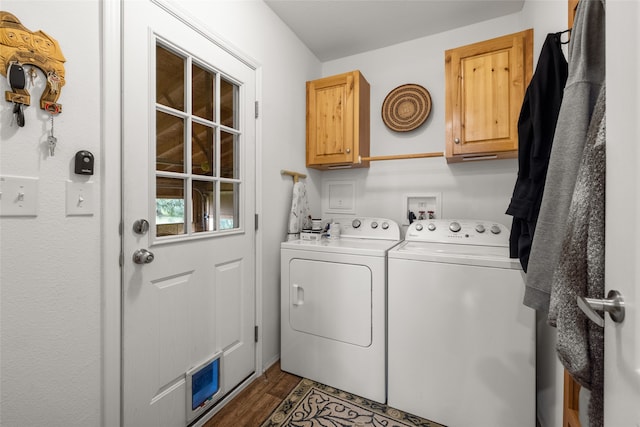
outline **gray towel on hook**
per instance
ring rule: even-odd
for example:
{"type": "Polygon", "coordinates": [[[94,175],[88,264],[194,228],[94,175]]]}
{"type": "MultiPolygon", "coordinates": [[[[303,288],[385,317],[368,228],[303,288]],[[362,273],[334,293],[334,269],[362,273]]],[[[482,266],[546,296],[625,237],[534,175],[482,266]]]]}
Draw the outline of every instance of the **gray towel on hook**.
{"type": "Polygon", "coordinates": [[[553,278],[548,322],[557,327],[557,342],[556,347],[559,359],[577,383],[592,391],[588,410],[590,427],[603,427],[604,335],[603,329],[588,319],[577,306],[576,297],[604,298],[605,240],[605,183],[606,153],[605,86],[603,86],[594,109],[570,207],[566,232],[563,240],[560,261],[553,278]]]}

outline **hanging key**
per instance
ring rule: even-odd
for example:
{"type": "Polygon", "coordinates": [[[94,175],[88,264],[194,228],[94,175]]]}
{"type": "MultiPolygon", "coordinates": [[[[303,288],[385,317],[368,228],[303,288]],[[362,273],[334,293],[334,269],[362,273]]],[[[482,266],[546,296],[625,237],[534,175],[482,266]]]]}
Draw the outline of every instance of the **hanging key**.
{"type": "Polygon", "coordinates": [[[26,77],[25,70],[19,62],[14,61],[10,63],[7,72],[7,80],[13,91],[17,93],[18,90],[24,89],[26,82],[26,77]]]}
{"type": "Polygon", "coordinates": [[[38,77],[36,69],[33,65],[29,70],[28,72],[29,80],[29,87],[34,87],[35,85],[35,81],[37,78],[38,77]]]}
{"type": "MultiPolygon", "coordinates": [[[[19,127],[24,127],[25,123],[25,121],[24,114],[22,108],[22,104],[18,103],[14,103],[13,111],[14,115],[14,117],[19,127]]],[[[13,120],[12,118],[12,122],[13,124],[13,120]]]]}
{"type": "Polygon", "coordinates": [[[49,154],[53,157],[55,154],[55,150],[57,142],[57,138],[54,135],[54,117],[55,116],[51,115],[51,127],[50,134],[47,139],[48,146],[49,150],[49,154]]]}
{"type": "MultiPolygon", "coordinates": [[[[7,73],[7,79],[14,93],[18,93],[24,89],[26,82],[26,77],[24,69],[20,63],[14,61],[10,63],[7,73]]],[[[24,127],[25,121],[22,103],[14,102],[12,124],[15,119],[19,127],[24,127]]]]}
{"type": "Polygon", "coordinates": [[[51,93],[56,94],[57,94],[60,88],[60,83],[61,79],[55,71],[49,71],[47,74],[47,81],[49,82],[51,93]]]}
{"type": "Polygon", "coordinates": [[[57,142],[57,138],[52,135],[51,134],[48,138],[49,155],[53,157],[55,154],[55,149],[57,142]]]}

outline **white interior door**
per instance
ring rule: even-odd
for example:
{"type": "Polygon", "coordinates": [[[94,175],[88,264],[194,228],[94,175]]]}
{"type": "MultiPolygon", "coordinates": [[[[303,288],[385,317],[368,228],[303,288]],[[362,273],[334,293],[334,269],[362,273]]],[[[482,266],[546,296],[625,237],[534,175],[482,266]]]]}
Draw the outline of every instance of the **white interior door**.
{"type": "Polygon", "coordinates": [[[607,119],[606,246],[606,293],[612,289],[621,291],[627,307],[623,323],[615,323],[605,314],[605,426],[640,426],[640,323],[640,316],[637,309],[640,304],[640,252],[640,197],[640,89],[638,77],[640,73],[640,33],[637,24],[640,20],[640,3],[636,0],[608,0],[606,13],[607,45],[607,119]]]}
{"type": "Polygon", "coordinates": [[[123,253],[123,417],[125,426],[186,426],[190,403],[186,372],[222,351],[219,387],[224,395],[255,371],[254,327],[255,323],[255,120],[256,78],[254,70],[215,44],[202,32],[197,31],[163,7],[162,1],[124,1],[123,72],[123,253]]]}

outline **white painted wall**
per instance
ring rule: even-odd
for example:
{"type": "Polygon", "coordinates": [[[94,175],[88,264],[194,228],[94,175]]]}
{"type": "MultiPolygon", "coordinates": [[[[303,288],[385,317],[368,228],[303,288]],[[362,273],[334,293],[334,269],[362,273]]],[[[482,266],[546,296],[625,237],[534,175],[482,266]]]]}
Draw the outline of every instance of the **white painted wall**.
{"type": "MultiPolygon", "coordinates": [[[[328,76],[359,68],[371,85],[371,156],[441,151],[445,151],[444,82],[444,51],[453,48],[534,27],[534,66],[547,33],[565,30],[567,25],[567,5],[565,1],[533,1],[526,2],[523,10],[519,13],[373,51],[323,63],[322,76],[328,76]],[[416,130],[408,133],[397,133],[387,129],[381,118],[381,107],[385,97],[394,88],[405,83],[417,83],[428,89],[432,98],[432,111],[425,124],[416,130]]],[[[324,172],[321,178],[324,186],[331,180],[350,180],[356,183],[356,211],[358,215],[386,217],[407,224],[404,194],[442,193],[442,218],[475,218],[496,221],[511,227],[512,217],[505,214],[514,186],[518,167],[516,159],[498,160],[448,164],[444,158],[416,159],[372,162],[369,169],[338,170],[324,172]]],[[[562,370],[555,354],[555,329],[546,325],[546,318],[538,320],[538,416],[543,426],[561,426],[562,370]]],[[[326,190],[323,194],[322,214],[325,219],[330,217],[326,190]]]]}
{"type": "MultiPolygon", "coordinates": [[[[101,120],[101,4],[98,0],[62,1],[3,0],[1,9],[13,13],[31,30],[41,29],[57,39],[66,57],[66,82],[60,101],[65,109],[54,125],[59,144],[55,157],[48,158],[42,145],[49,125],[46,115],[33,105],[26,109],[26,127],[9,127],[12,106],[4,101],[0,105],[1,141],[0,174],[39,177],[39,213],[37,218],[0,218],[1,250],[0,293],[1,307],[0,344],[0,426],[58,425],[79,426],[115,425],[110,423],[118,418],[117,405],[113,400],[113,381],[101,377],[104,304],[110,304],[101,296],[118,283],[102,283],[101,212],[115,212],[100,205],[101,177],[105,168],[118,166],[102,163],[101,120]],[[81,180],[72,173],[71,157],[80,149],[88,149],[96,155],[97,170],[93,178],[96,194],[96,214],[90,217],[65,217],[65,180],[81,180]],[[104,386],[110,403],[102,404],[104,386]]],[[[284,240],[292,186],[291,178],[279,175],[282,168],[305,172],[305,81],[319,77],[321,64],[261,0],[253,1],[180,1],[179,6],[206,23],[211,32],[232,43],[235,48],[261,65],[261,174],[258,178],[261,187],[262,274],[263,365],[268,365],[279,358],[279,243],[284,240]]],[[[312,209],[319,210],[319,191],[310,178],[308,184],[312,209]]],[[[3,77],[0,81],[0,91],[9,90],[3,77]]],[[[31,93],[37,101],[42,91],[40,87],[31,93]]],[[[115,321],[110,310],[104,318],[115,321]]],[[[114,265],[103,267],[113,273],[114,265]]]]}
{"type": "MultiPolygon", "coordinates": [[[[557,20],[546,19],[541,26],[527,15],[533,6],[521,13],[407,42],[393,46],[323,63],[323,77],[359,68],[371,85],[371,156],[445,151],[444,82],[444,50],[534,27],[536,41],[533,54],[536,59],[547,31],[560,31],[566,23],[566,9],[557,12],[564,17],[557,20]],[[394,88],[405,83],[418,83],[429,90],[433,104],[431,114],[424,125],[412,132],[399,133],[388,130],[381,118],[381,107],[385,97],[394,88]]],[[[504,214],[512,193],[517,171],[517,159],[448,164],[444,158],[416,159],[372,162],[369,169],[338,170],[323,172],[322,180],[355,180],[358,188],[356,206],[359,215],[388,217],[402,223],[407,223],[403,194],[442,192],[443,211],[439,217],[456,218],[478,218],[501,222],[510,226],[512,217],[504,214]]],[[[552,7],[562,2],[534,2],[535,6],[545,5],[552,16],[555,12],[552,7]]],[[[323,213],[327,210],[327,201],[323,200],[323,213]]]]}
{"type": "MultiPolygon", "coordinates": [[[[65,57],[66,84],[62,89],[60,100],[64,112],[55,119],[55,134],[59,141],[54,157],[48,157],[45,143],[50,125],[47,114],[38,107],[45,78],[41,72],[32,91],[32,105],[25,109],[26,127],[9,126],[11,119],[11,103],[0,101],[0,174],[39,177],[38,214],[35,218],[0,218],[0,312],[0,365],[1,387],[0,426],[62,425],[67,426],[94,426],[100,423],[101,371],[101,210],[100,194],[101,184],[100,99],[99,4],[97,0],[81,1],[38,1],[2,0],[2,10],[15,14],[29,30],[43,30],[58,41],[65,57]],[[65,216],[65,181],[83,182],[87,179],[73,173],[73,157],[78,150],[90,150],[96,157],[96,174],[91,177],[95,187],[94,216],[70,217],[65,216]]],[[[0,93],[10,90],[4,78],[0,78],[0,93]]]]}

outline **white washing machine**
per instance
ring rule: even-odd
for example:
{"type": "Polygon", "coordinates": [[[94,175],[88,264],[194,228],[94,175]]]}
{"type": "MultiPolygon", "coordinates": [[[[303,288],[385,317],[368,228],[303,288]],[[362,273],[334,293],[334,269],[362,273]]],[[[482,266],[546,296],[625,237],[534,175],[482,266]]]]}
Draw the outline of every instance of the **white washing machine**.
{"type": "Polygon", "coordinates": [[[522,304],[524,287],[519,260],[509,258],[508,242],[509,230],[503,225],[484,221],[425,220],[415,222],[408,228],[404,242],[389,251],[388,258],[388,405],[452,427],[489,426],[536,426],[535,343],[535,311],[522,304]]]}
{"type": "Polygon", "coordinates": [[[382,403],[386,401],[386,305],[387,251],[401,241],[398,223],[388,219],[358,218],[333,219],[340,224],[340,239],[323,238],[319,241],[298,240],[281,243],[281,368],[285,371],[382,403]]]}

